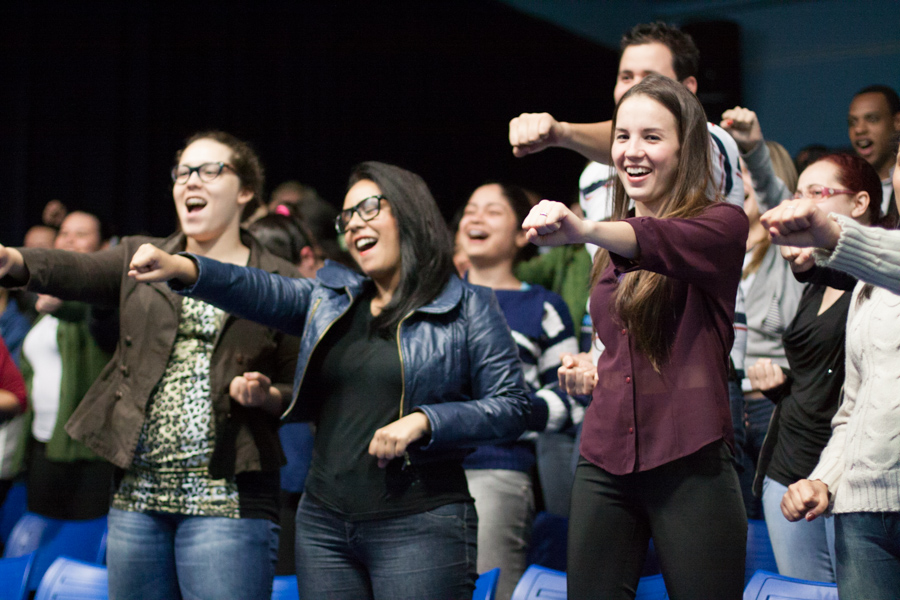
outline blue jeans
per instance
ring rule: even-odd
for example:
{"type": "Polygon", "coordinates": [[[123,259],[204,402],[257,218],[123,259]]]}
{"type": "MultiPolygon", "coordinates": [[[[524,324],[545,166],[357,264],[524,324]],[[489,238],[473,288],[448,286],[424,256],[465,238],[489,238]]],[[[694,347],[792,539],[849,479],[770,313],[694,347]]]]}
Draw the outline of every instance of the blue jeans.
{"type": "Polygon", "coordinates": [[[112,508],[109,513],[108,555],[110,600],[163,600],[179,599],[190,600],[232,598],[270,600],[278,542],[278,525],[263,519],[238,519],[124,511],[112,508]]]}
{"type": "Polygon", "coordinates": [[[301,598],[328,600],[421,600],[467,600],[471,598],[477,576],[476,561],[477,517],[472,503],[451,503],[426,512],[400,517],[353,522],[346,521],[304,496],[298,506],[296,522],[296,546],[297,576],[301,598]]]}
{"type": "Polygon", "coordinates": [[[835,515],[838,593],[841,598],[855,599],[882,598],[897,598],[900,591],[900,513],[876,513],[843,513],[835,515]]]}
{"type": "Polygon", "coordinates": [[[546,512],[556,515],[568,517],[572,486],[578,453],[575,436],[567,433],[544,433],[538,435],[536,442],[536,453],[538,474],[546,512]]]}
{"type": "Polygon", "coordinates": [[[787,487],[765,476],[763,483],[763,493],[762,500],[766,524],[778,568],[780,574],[796,578],[831,583],[835,581],[835,539],[834,518],[820,517],[810,522],[802,520],[793,523],[784,518],[780,505],[787,487]]]}

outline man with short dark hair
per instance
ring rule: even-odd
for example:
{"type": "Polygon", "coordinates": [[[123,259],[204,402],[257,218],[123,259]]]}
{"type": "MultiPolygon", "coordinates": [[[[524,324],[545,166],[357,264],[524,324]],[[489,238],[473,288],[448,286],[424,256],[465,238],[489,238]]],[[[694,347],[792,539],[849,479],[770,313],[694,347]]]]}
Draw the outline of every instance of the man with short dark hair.
{"type": "Polygon", "coordinates": [[[892,175],[897,153],[897,136],[900,131],[900,97],[892,88],[882,85],[872,85],[864,88],[854,95],[848,111],[848,135],[855,152],[874,167],[882,181],[883,192],[882,213],[897,216],[898,212],[893,196],[892,175]]]}

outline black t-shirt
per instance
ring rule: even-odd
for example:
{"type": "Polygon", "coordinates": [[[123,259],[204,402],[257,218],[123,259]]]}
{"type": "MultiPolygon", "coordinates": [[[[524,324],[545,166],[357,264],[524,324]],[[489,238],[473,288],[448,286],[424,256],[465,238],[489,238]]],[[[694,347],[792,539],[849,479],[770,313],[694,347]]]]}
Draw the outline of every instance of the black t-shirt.
{"type": "Polygon", "coordinates": [[[852,294],[847,291],[821,315],[817,315],[826,288],[821,285],[810,285],[805,291],[798,306],[797,314],[783,336],[785,352],[790,364],[792,380],[789,393],[781,402],[776,444],[766,474],[775,481],[786,486],[808,476],[818,463],[820,455],[831,436],[831,421],[838,408],[840,392],[844,379],[844,355],[846,322],[852,294]]]}
{"type": "Polygon", "coordinates": [[[369,444],[376,430],[400,419],[403,377],[397,338],[386,339],[369,333],[371,320],[371,294],[363,294],[327,332],[311,358],[301,393],[307,398],[321,399],[313,455],[305,489],[311,500],[351,521],[396,517],[419,513],[453,502],[471,501],[461,461],[440,462],[412,465],[402,458],[395,459],[384,469],[378,467],[376,458],[368,454],[369,444]]]}

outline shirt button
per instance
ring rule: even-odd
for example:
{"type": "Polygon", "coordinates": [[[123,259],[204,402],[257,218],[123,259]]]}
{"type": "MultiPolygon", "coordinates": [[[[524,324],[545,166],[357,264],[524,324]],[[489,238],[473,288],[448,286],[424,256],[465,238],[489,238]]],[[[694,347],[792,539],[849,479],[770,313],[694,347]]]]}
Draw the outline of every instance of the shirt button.
{"type": "Polygon", "coordinates": [[[630,383],[631,382],[631,378],[632,377],[628,376],[627,375],[625,379],[626,383],[630,383]]]}
{"type": "Polygon", "coordinates": [[[627,335],[627,329],[623,328],[621,331],[622,336],[627,335]]]}
{"type": "Polygon", "coordinates": [[[630,427],[628,431],[629,433],[633,433],[634,431],[633,427],[630,427]]]}

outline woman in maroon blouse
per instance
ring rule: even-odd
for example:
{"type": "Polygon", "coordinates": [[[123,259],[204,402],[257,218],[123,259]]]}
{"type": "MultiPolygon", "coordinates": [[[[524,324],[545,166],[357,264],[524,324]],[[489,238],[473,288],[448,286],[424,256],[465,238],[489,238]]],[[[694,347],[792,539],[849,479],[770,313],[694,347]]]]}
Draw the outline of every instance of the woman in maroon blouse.
{"type": "Polygon", "coordinates": [[[591,317],[605,349],[598,360],[596,377],[583,377],[583,369],[561,367],[560,380],[569,393],[592,393],[593,398],[584,420],[580,459],[573,488],[568,547],[569,598],[634,598],[649,539],[653,537],[670,598],[735,600],[742,596],[747,524],[738,479],[730,461],[733,438],[727,391],[728,356],[733,342],[733,316],[749,223],[741,209],[714,198],[705,114],[698,100],[678,83],[661,76],[649,76],[622,97],[614,115],[612,156],[618,175],[612,222],[582,221],[562,204],[542,200],[522,223],[531,241],[542,246],[590,242],[599,246],[592,279],[591,317]],[[629,211],[629,198],[635,202],[633,213],[629,211]]]}

